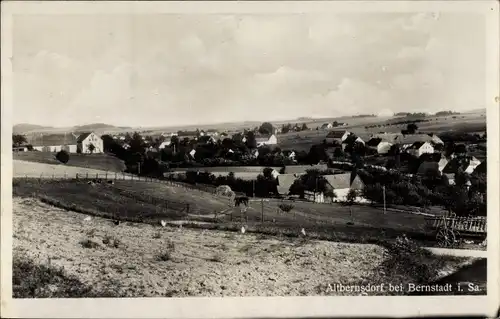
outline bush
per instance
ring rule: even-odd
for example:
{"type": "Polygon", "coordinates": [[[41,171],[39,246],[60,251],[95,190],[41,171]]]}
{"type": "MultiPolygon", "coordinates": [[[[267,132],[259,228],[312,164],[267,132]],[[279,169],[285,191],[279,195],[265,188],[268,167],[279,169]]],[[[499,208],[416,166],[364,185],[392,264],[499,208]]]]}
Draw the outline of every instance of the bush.
{"type": "Polygon", "coordinates": [[[85,248],[92,249],[98,248],[100,247],[99,243],[93,241],[89,239],[87,239],[80,242],[81,246],[85,248]]]}
{"type": "Polygon", "coordinates": [[[62,163],[65,164],[69,161],[70,158],[68,152],[64,150],[60,150],[56,155],[56,159],[62,163]]]}
{"type": "Polygon", "coordinates": [[[281,204],[278,206],[280,210],[286,213],[291,211],[294,207],[293,205],[289,204],[281,204]]]}

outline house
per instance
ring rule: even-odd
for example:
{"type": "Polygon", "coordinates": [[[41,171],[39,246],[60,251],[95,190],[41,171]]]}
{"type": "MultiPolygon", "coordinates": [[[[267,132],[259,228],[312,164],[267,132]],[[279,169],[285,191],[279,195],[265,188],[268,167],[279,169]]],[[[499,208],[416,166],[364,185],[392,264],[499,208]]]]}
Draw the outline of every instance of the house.
{"type": "Polygon", "coordinates": [[[72,134],[51,134],[45,135],[40,135],[32,136],[29,142],[33,147],[34,150],[44,152],[58,152],[64,150],[70,153],[77,153],[77,138],[72,134]]]}
{"type": "Polygon", "coordinates": [[[387,154],[391,148],[393,144],[387,141],[385,141],[381,138],[371,138],[365,145],[369,148],[370,148],[374,150],[379,154],[387,154]]]}
{"type": "Polygon", "coordinates": [[[259,151],[256,149],[250,151],[250,155],[255,158],[257,158],[259,155],[259,151]]]}
{"type": "Polygon", "coordinates": [[[416,157],[419,157],[423,155],[421,154],[427,154],[434,153],[434,149],[433,145],[429,142],[423,142],[419,141],[414,143],[409,147],[406,148],[406,151],[410,154],[416,157]]]}
{"type": "Polygon", "coordinates": [[[289,194],[289,190],[290,188],[297,178],[297,174],[279,174],[277,177],[278,184],[277,188],[280,195],[287,195],[289,194]]]}
{"type": "Polygon", "coordinates": [[[291,150],[292,151],[288,150],[286,150],[282,152],[282,155],[287,158],[293,160],[295,160],[296,155],[295,151],[291,150]]]}
{"type": "Polygon", "coordinates": [[[438,168],[440,172],[443,172],[444,168],[445,168],[449,161],[444,157],[443,157],[439,160],[438,164],[438,168]]]}
{"type": "Polygon", "coordinates": [[[336,143],[340,144],[344,141],[346,140],[346,139],[351,133],[347,131],[343,130],[332,130],[327,134],[325,139],[327,143],[332,144],[332,143],[336,143]]]}
{"type": "Polygon", "coordinates": [[[320,192],[308,191],[304,191],[304,198],[305,200],[317,203],[323,203],[325,202],[325,198],[324,193],[320,192]]]}
{"type": "Polygon", "coordinates": [[[82,153],[102,153],[104,152],[103,141],[100,136],[99,136],[93,132],[85,132],[87,133],[83,133],[78,137],[77,142],[77,152],[82,153]]]}
{"type": "Polygon", "coordinates": [[[474,171],[481,163],[479,160],[472,156],[473,157],[455,158],[451,159],[444,168],[443,171],[444,174],[454,174],[458,172],[460,168],[461,169],[466,173],[470,174],[474,172],[474,171]]]}
{"type": "Polygon", "coordinates": [[[171,144],[171,140],[167,140],[167,141],[162,142],[159,146],[158,148],[161,149],[165,149],[165,148],[170,146],[171,144]]]}
{"type": "Polygon", "coordinates": [[[425,175],[433,171],[438,173],[439,175],[441,172],[439,169],[439,163],[434,161],[423,161],[418,168],[417,173],[417,174],[421,175],[425,175]]]}
{"type": "Polygon", "coordinates": [[[364,184],[358,175],[353,176],[352,172],[348,173],[329,175],[324,175],[324,177],[330,186],[332,187],[333,191],[336,195],[336,201],[345,201],[348,193],[351,188],[355,190],[360,191],[364,188],[364,184]]]}
{"type": "Polygon", "coordinates": [[[269,135],[264,135],[256,136],[255,141],[256,139],[257,147],[260,147],[266,145],[276,145],[277,143],[277,139],[275,135],[273,134],[269,135]]]}
{"type": "Polygon", "coordinates": [[[323,129],[329,129],[333,128],[333,125],[330,123],[326,123],[322,124],[320,128],[323,129]]]}
{"type": "Polygon", "coordinates": [[[190,158],[193,158],[193,160],[196,153],[196,150],[192,149],[188,154],[192,157],[190,158]]]}
{"type": "Polygon", "coordinates": [[[431,142],[435,145],[444,145],[444,143],[436,134],[430,133],[432,134],[428,134],[431,138],[431,142]]]}
{"type": "Polygon", "coordinates": [[[454,174],[446,173],[448,174],[444,174],[447,178],[449,186],[450,185],[455,185],[455,183],[454,178],[455,180],[454,174]]]}
{"type": "Polygon", "coordinates": [[[200,136],[197,140],[198,143],[203,144],[215,144],[217,143],[217,139],[215,137],[211,136],[203,135],[205,136],[200,136]]]}
{"type": "Polygon", "coordinates": [[[472,175],[485,174],[486,174],[487,170],[487,164],[486,160],[485,160],[475,168],[472,174],[472,175]]]}

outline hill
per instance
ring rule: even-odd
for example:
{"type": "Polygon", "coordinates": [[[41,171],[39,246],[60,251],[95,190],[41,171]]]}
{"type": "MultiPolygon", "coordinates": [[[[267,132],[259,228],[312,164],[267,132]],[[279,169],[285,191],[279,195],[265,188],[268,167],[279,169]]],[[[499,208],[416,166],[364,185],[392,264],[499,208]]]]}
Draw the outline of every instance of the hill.
{"type": "Polygon", "coordinates": [[[113,125],[102,123],[91,123],[93,124],[89,124],[78,126],[74,126],[73,129],[74,132],[81,132],[98,131],[102,131],[119,130],[128,129],[132,130],[132,128],[128,127],[118,127],[113,125]]]}
{"type": "Polygon", "coordinates": [[[38,125],[25,123],[21,123],[13,126],[13,133],[15,134],[19,134],[26,133],[31,131],[42,130],[52,129],[53,127],[38,125]]]}

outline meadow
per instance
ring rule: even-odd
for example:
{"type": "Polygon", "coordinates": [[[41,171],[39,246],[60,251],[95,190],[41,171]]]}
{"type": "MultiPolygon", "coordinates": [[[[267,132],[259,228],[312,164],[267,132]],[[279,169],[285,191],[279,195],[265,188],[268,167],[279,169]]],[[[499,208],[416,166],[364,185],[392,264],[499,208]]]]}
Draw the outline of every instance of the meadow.
{"type": "Polygon", "coordinates": [[[55,158],[56,153],[33,151],[26,152],[13,152],[13,159],[18,160],[39,163],[74,167],[78,167],[113,172],[123,172],[126,168],[124,162],[114,156],[106,154],[70,154],[69,161],[65,164],[63,164],[55,158]]]}

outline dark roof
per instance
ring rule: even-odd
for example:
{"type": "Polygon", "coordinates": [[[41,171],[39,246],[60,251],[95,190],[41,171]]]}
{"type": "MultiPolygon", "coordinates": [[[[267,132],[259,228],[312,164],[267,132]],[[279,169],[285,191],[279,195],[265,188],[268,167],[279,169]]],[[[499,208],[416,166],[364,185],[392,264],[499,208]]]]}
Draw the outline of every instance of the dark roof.
{"type": "Polygon", "coordinates": [[[346,131],[332,130],[334,131],[330,131],[326,136],[326,137],[331,138],[340,138],[344,135],[346,131]]]}
{"type": "Polygon", "coordinates": [[[77,141],[79,143],[86,139],[91,133],[92,135],[92,132],[84,132],[86,133],[81,133],[78,138],[77,141]]]}
{"type": "Polygon", "coordinates": [[[372,138],[365,144],[368,146],[374,147],[378,146],[378,144],[383,140],[380,138],[372,138]]]}
{"type": "Polygon", "coordinates": [[[329,175],[324,175],[324,177],[331,186],[335,189],[344,189],[348,188],[359,189],[363,188],[364,185],[359,176],[353,176],[352,172],[348,173],[329,175]]]}
{"type": "Polygon", "coordinates": [[[405,144],[413,144],[417,142],[431,142],[432,138],[432,137],[426,134],[409,134],[411,135],[407,135],[399,136],[395,141],[396,143],[405,144]]]}
{"type": "Polygon", "coordinates": [[[425,174],[427,171],[432,170],[439,172],[439,165],[437,162],[431,161],[426,161],[422,163],[421,164],[418,169],[418,174],[425,174]]]}
{"type": "Polygon", "coordinates": [[[418,141],[420,142],[416,142],[412,144],[409,148],[410,149],[418,149],[426,142],[424,142],[418,141]]]}
{"type": "Polygon", "coordinates": [[[76,145],[77,141],[76,137],[70,133],[65,134],[58,134],[40,135],[34,136],[30,138],[29,143],[33,146],[53,146],[72,145],[76,145]]]}
{"type": "Polygon", "coordinates": [[[443,172],[445,174],[456,174],[460,167],[462,170],[466,170],[467,168],[470,164],[470,160],[466,158],[455,158],[451,160],[450,160],[446,166],[444,167],[443,172]]]}
{"type": "Polygon", "coordinates": [[[397,143],[398,141],[399,140],[403,138],[403,134],[399,133],[380,133],[378,134],[374,134],[373,138],[378,138],[382,139],[382,141],[393,143],[397,143]]]}
{"type": "Polygon", "coordinates": [[[267,135],[261,135],[255,136],[256,143],[257,142],[264,142],[269,140],[269,138],[273,135],[271,134],[267,135]]]}

